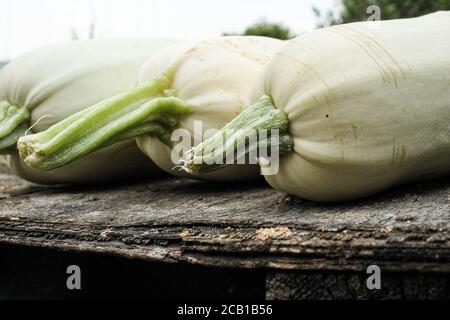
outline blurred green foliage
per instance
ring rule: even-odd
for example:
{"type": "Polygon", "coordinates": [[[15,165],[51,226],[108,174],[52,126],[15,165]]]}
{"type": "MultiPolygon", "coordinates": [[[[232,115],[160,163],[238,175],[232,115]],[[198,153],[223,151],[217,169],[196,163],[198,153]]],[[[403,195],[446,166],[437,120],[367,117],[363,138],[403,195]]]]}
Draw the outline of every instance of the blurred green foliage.
{"type": "MultiPolygon", "coordinates": [[[[293,36],[288,28],[281,24],[273,23],[268,22],[264,20],[262,20],[248,27],[241,35],[252,36],[264,36],[284,40],[292,38],[293,36]]],[[[234,35],[231,33],[226,33],[223,35],[234,35]]]]}
{"type": "Polygon", "coordinates": [[[342,0],[342,10],[338,17],[330,10],[323,14],[316,8],[312,9],[321,21],[319,25],[321,27],[342,23],[346,23],[360,21],[365,21],[371,15],[367,12],[367,8],[371,5],[378,5],[381,10],[381,19],[385,20],[403,18],[415,17],[436,11],[443,10],[450,10],[450,0],[342,0]]]}
{"type": "Polygon", "coordinates": [[[290,30],[282,25],[281,24],[271,23],[265,21],[261,21],[252,25],[247,28],[243,34],[244,35],[263,36],[275,38],[279,39],[284,40],[291,38],[290,30]]]}

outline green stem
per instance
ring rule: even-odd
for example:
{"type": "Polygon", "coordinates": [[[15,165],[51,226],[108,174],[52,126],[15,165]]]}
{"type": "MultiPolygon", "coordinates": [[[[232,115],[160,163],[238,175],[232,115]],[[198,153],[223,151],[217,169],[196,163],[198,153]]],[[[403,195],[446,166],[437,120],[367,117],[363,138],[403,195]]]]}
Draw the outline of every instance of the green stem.
{"type": "Polygon", "coordinates": [[[25,107],[18,107],[11,104],[7,100],[2,100],[0,103],[0,152],[9,148],[15,145],[20,137],[25,133],[28,128],[28,124],[30,117],[30,111],[25,107]]]}
{"type": "Polygon", "coordinates": [[[229,164],[250,163],[255,163],[257,157],[271,156],[276,147],[278,155],[286,154],[291,151],[293,147],[293,141],[288,132],[289,121],[286,114],[282,111],[274,106],[271,98],[264,94],[254,105],[246,109],[238,116],[221,129],[214,135],[193,148],[187,153],[185,158],[180,164],[181,168],[192,174],[203,173],[215,171],[229,164]]]}
{"type": "Polygon", "coordinates": [[[174,96],[170,90],[171,80],[169,76],[161,76],[145,86],[140,87],[127,93],[110,98],[83,110],[69,117],[46,130],[40,133],[22,137],[17,144],[21,158],[28,164],[34,167],[46,170],[50,170],[70,163],[90,153],[119,141],[130,139],[145,134],[151,134],[161,139],[165,143],[170,144],[170,134],[178,122],[181,116],[190,112],[191,108],[182,100],[174,96]]]}

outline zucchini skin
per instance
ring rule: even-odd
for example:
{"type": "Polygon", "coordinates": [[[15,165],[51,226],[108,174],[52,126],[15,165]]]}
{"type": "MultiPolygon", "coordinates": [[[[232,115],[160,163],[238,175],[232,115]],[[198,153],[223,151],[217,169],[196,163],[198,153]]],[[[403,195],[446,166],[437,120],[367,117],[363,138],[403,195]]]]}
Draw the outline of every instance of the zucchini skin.
{"type": "Polygon", "coordinates": [[[285,112],[289,119],[289,132],[294,142],[294,150],[280,158],[280,168],[277,174],[264,176],[271,186],[286,193],[321,202],[340,202],[361,198],[400,184],[449,175],[450,169],[450,12],[438,12],[433,14],[413,19],[382,21],[379,29],[371,28],[366,22],[343,25],[323,29],[302,35],[291,41],[270,62],[252,94],[254,102],[263,94],[271,95],[276,107],[285,112]]]}
{"type": "MultiPolygon", "coordinates": [[[[147,61],[140,70],[140,82],[144,83],[170,70],[173,78],[171,88],[176,96],[192,107],[193,111],[180,119],[180,123],[177,129],[187,130],[193,139],[197,133],[195,129],[196,123],[200,123],[204,134],[207,129],[219,129],[239,114],[249,103],[249,94],[255,82],[272,56],[285,45],[285,41],[263,37],[237,36],[226,36],[218,38],[172,46],[162,51],[147,61]]],[[[176,176],[215,181],[232,181],[252,180],[260,178],[259,168],[257,164],[235,165],[230,165],[215,172],[193,175],[176,168],[180,163],[173,161],[172,153],[173,149],[156,137],[149,135],[144,135],[137,138],[138,146],[146,154],[163,170],[176,176]]],[[[203,140],[197,136],[198,142],[203,140]]]]}
{"type": "Polygon", "coordinates": [[[153,177],[160,176],[164,174],[137,148],[134,140],[121,142],[93,153],[66,166],[49,171],[37,169],[29,166],[25,164],[16,151],[12,154],[6,156],[6,160],[9,167],[14,174],[25,180],[39,184],[51,185],[56,184],[87,185],[92,185],[113,182],[133,181],[153,177]]]}
{"type": "MultiPolygon", "coordinates": [[[[77,41],[49,46],[27,52],[4,67],[0,73],[0,97],[19,107],[27,107],[31,114],[28,125],[33,127],[31,132],[40,132],[71,115],[100,101],[135,87],[139,68],[147,59],[160,50],[179,41],[171,39],[118,39],[116,40],[95,40],[77,41]]],[[[25,180],[42,184],[88,184],[127,180],[161,175],[162,173],[151,161],[140,152],[134,140],[130,140],[98,151],[65,167],[50,171],[39,170],[25,165],[19,156],[16,150],[12,149],[6,158],[12,172],[25,180]]]]}

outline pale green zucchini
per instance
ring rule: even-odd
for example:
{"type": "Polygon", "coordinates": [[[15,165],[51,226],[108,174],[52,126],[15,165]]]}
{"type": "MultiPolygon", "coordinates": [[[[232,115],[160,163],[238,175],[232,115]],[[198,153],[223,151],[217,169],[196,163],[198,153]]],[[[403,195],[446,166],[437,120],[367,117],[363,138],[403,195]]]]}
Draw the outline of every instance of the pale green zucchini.
{"type": "Polygon", "coordinates": [[[20,158],[16,148],[17,139],[24,135],[43,131],[64,119],[100,101],[135,87],[139,68],[146,60],[161,49],[177,42],[169,39],[130,39],[128,40],[99,40],[77,41],[49,46],[27,52],[13,61],[0,72],[0,152],[6,154],[12,171],[23,178],[37,183],[87,183],[128,179],[153,175],[161,173],[138,149],[134,140],[129,140],[91,155],[64,167],[50,172],[26,166],[20,158]]]}

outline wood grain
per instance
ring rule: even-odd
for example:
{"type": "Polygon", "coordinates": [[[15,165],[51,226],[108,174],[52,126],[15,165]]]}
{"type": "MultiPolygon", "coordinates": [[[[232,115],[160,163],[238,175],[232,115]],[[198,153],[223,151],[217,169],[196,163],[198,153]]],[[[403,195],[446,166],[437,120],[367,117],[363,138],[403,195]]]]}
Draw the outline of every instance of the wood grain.
{"type": "Polygon", "coordinates": [[[450,215],[450,179],[446,179],[403,186],[357,202],[335,205],[325,205],[291,197],[270,188],[263,182],[232,184],[223,184],[168,178],[128,185],[116,185],[85,187],[55,186],[37,186],[21,180],[9,174],[4,166],[0,165],[0,243],[17,244],[77,252],[99,252],[137,259],[173,263],[182,261],[201,265],[240,268],[259,268],[303,270],[335,270],[360,271],[370,264],[377,264],[387,271],[450,273],[450,239],[449,235],[450,215]]]}

